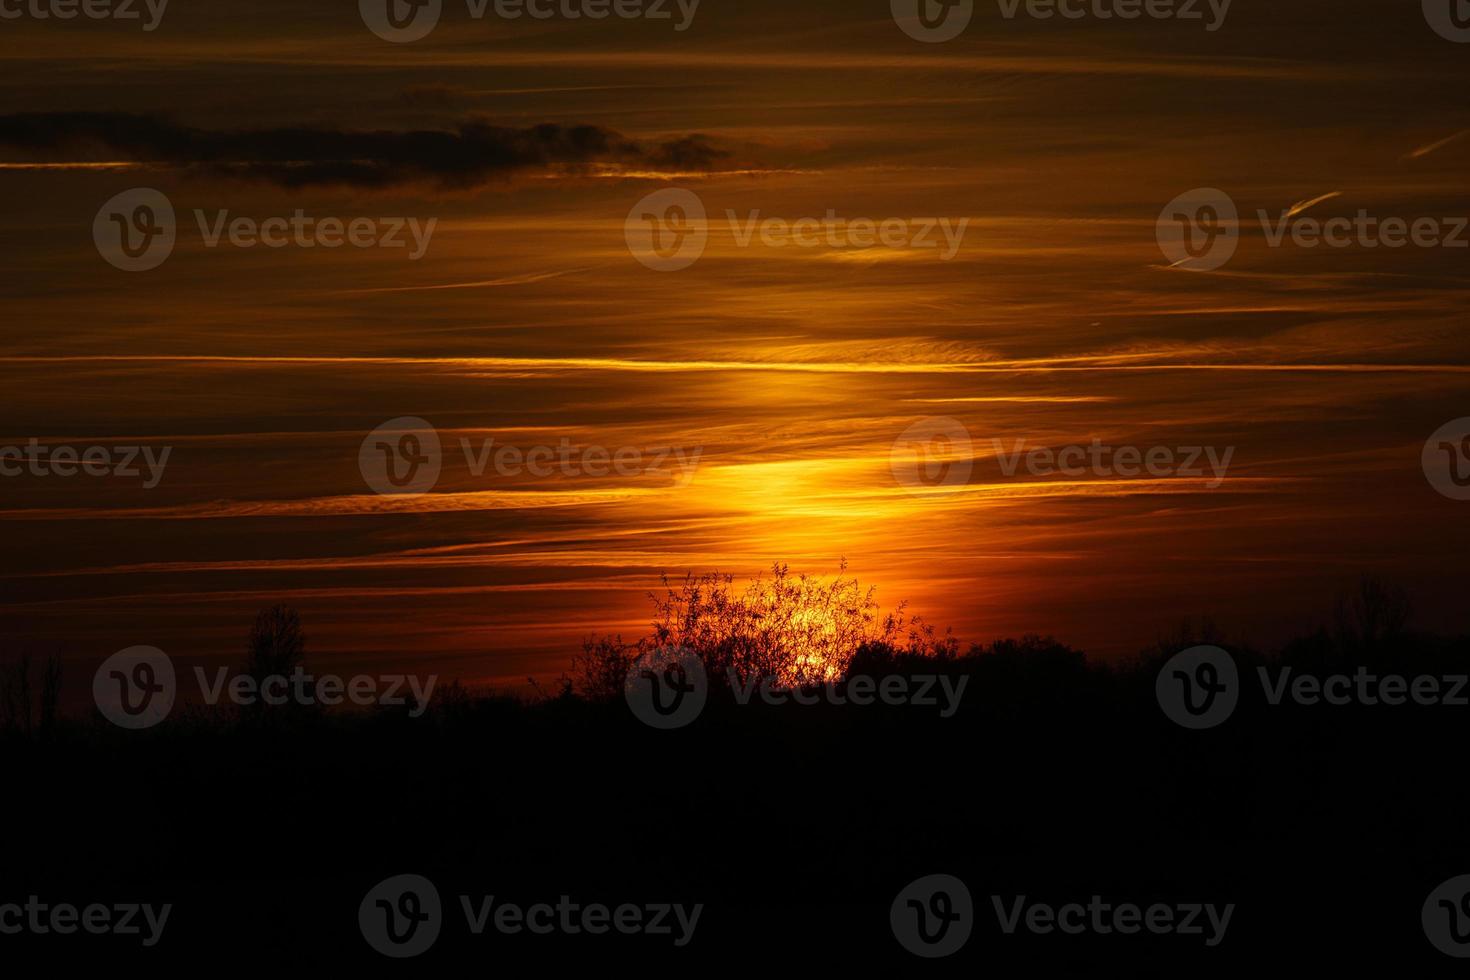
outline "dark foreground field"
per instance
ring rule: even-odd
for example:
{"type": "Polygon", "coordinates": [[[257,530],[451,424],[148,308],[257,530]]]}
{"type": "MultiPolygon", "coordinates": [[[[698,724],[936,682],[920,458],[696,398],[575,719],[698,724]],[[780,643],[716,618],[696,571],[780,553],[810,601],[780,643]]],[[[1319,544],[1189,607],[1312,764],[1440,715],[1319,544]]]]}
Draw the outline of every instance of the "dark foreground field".
{"type": "MultiPolygon", "coordinates": [[[[1427,940],[1420,909],[1439,883],[1470,870],[1470,794],[1464,762],[1469,706],[1270,704],[1248,680],[1235,713],[1215,728],[1189,731],[1164,716],[1154,685],[1165,651],[1106,669],[1057,644],[1030,639],[940,659],[869,651],[848,672],[969,678],[954,715],[924,705],[739,705],[716,685],[705,711],[688,727],[662,732],[639,721],[621,699],[597,703],[568,693],[531,704],[498,698],[442,697],[415,719],[407,711],[255,718],[187,712],[147,731],[123,732],[96,718],[5,737],[7,827],[0,902],[172,903],[163,937],[149,949],[140,936],[0,935],[8,968],[81,960],[206,971],[238,964],[292,969],[307,963],[417,971],[554,969],[558,964],[655,970],[941,972],[1005,976],[1223,976],[1354,965],[1396,969],[1396,975],[1448,976],[1461,965],[1427,940]],[[680,947],[677,926],[668,935],[471,933],[459,897],[515,904],[703,905],[690,940],[680,947]],[[1235,906],[1222,939],[1193,935],[1004,932],[997,918],[1021,896],[1032,902],[1235,906]],[[397,963],[372,950],[359,927],[359,905],[380,880],[406,873],[429,878],[443,901],[442,931],[426,953],[397,963]],[[911,881],[939,873],[963,880],[973,900],[973,934],[945,959],[923,960],[902,947],[890,923],[890,905],[911,881]]],[[[1357,670],[1444,677],[1470,669],[1465,642],[1392,630],[1363,638],[1325,631],[1271,657],[1234,649],[1243,677],[1259,663],[1323,675],[1357,670]]]]}

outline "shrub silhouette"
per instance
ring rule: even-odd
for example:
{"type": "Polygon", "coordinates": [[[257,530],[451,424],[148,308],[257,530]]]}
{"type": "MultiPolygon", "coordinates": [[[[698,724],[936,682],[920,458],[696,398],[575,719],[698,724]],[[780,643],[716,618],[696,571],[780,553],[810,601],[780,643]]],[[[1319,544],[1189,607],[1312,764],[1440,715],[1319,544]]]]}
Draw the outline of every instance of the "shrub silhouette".
{"type": "Polygon", "coordinates": [[[574,688],[586,698],[600,700],[620,696],[628,669],[641,654],[664,647],[682,648],[699,657],[712,683],[764,681],[786,688],[840,680],[861,650],[867,658],[897,654],[954,656],[958,644],[949,636],[936,639],[932,628],[905,613],[904,603],[885,614],[876,599],[876,586],[863,587],[856,578],[847,576],[845,561],[831,580],[805,574],[792,574],[786,564],[773,564],[769,577],[761,576],[740,591],[731,575],[717,572],[688,576],[676,585],[663,577],[664,594],[648,594],[655,610],[650,634],[629,645],[619,637],[587,638],[581,656],[573,658],[574,688]]]}
{"type": "Polygon", "coordinates": [[[624,643],[621,636],[613,637],[589,638],[583,641],[583,654],[573,656],[571,668],[575,690],[585,698],[595,701],[608,701],[622,696],[627,675],[638,655],[643,651],[646,641],[630,645],[624,643]]]}

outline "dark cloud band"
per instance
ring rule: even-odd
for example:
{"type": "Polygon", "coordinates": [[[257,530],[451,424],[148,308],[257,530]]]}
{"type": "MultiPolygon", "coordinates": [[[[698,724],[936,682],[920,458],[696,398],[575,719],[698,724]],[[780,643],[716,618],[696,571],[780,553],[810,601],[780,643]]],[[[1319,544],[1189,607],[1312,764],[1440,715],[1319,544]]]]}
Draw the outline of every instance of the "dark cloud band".
{"type": "Polygon", "coordinates": [[[640,142],[603,127],[546,123],[520,130],[471,119],[450,130],[360,131],[305,127],[250,130],[207,130],[178,125],[154,116],[119,113],[66,112],[0,115],[0,148],[34,154],[67,153],[205,168],[240,178],[264,180],[290,187],[333,185],[378,188],[419,182],[459,188],[472,187],[518,173],[579,166],[614,165],[659,169],[706,170],[727,155],[699,134],[657,143],[640,142]]]}

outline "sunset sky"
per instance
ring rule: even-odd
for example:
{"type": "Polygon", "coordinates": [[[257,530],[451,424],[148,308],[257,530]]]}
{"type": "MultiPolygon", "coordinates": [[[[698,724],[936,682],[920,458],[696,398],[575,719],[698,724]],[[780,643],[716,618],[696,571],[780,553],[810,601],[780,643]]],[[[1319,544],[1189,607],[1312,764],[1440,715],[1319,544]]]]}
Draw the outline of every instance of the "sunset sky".
{"type": "Polygon", "coordinates": [[[1197,21],[1006,18],[991,0],[955,40],[923,44],[901,31],[884,0],[702,0],[686,31],[667,20],[474,19],[454,0],[424,40],[390,44],[367,29],[355,3],[172,0],[155,31],[120,21],[1,20],[0,175],[6,210],[1,444],[171,447],[163,478],[0,477],[0,611],[17,642],[86,663],[143,643],[183,659],[238,658],[253,611],[280,600],[301,609],[315,666],[343,670],[417,669],[508,686],[559,675],[585,634],[641,634],[660,572],[756,573],[774,561],[830,576],[844,557],[860,580],[968,641],[1039,631],[1103,657],[1139,650],[1184,617],[1204,615],[1263,645],[1320,623],[1339,589],[1368,572],[1406,585],[1422,627],[1462,630],[1470,503],[1437,494],[1420,464],[1426,439],[1470,410],[1470,248],[1270,247],[1254,215],[1313,201],[1302,216],[1470,216],[1470,49],[1432,31],[1418,2],[1236,1],[1216,31],[1197,21]],[[393,248],[206,247],[194,211],[210,216],[438,219],[422,259],[393,248]],[[1225,479],[1006,475],[992,439],[1006,448],[1088,445],[1233,449],[1225,479]],[[786,219],[969,219],[957,250],[741,242],[725,214],[786,219]],[[692,467],[618,476],[473,473],[459,447],[493,444],[683,450],[692,467]],[[1164,205],[1196,187],[1224,190],[1242,215],[1238,252],[1220,269],[1171,268],[1154,235],[1164,205]],[[163,192],[177,213],[177,246],[158,269],[123,272],[100,256],[92,226],[105,201],[142,186],[163,192]],[[644,196],[669,187],[695,192],[708,215],[708,247],[687,269],[651,269],[631,253],[624,224],[644,196]],[[400,416],[428,420],[444,444],[443,473],[428,494],[376,495],[358,468],[368,433],[400,416]],[[969,432],[974,464],[966,482],[916,489],[894,475],[894,444],[915,422],[953,418],[969,432]]]}

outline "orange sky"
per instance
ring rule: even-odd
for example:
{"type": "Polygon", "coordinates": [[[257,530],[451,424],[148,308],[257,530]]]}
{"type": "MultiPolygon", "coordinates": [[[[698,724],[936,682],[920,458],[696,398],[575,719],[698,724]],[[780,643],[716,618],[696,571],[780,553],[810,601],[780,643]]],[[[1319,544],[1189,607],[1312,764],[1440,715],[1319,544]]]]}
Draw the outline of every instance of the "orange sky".
{"type": "Polygon", "coordinates": [[[757,571],[775,561],[830,574],[844,556],[860,579],[968,640],[1036,630],[1107,656],[1143,647],[1182,616],[1206,615],[1263,642],[1319,622],[1336,590],[1366,571],[1408,584],[1424,626],[1461,629],[1467,505],[1436,494],[1419,466],[1429,433],[1470,411],[1465,305],[1469,250],[1270,247],[1253,216],[1337,192],[1308,215],[1467,216],[1466,48],[1436,36],[1415,3],[1236,4],[1218,32],[1185,23],[1005,20],[990,3],[958,39],[923,45],[896,28],[886,2],[702,2],[688,31],[649,21],[473,21],[457,3],[425,40],[391,45],[367,31],[352,5],[172,2],[155,32],[116,23],[5,22],[0,157],[7,204],[4,363],[7,410],[0,444],[171,446],[164,479],[4,477],[0,497],[7,538],[0,607],[21,642],[85,660],[144,643],[187,659],[237,655],[254,609],[281,600],[301,608],[318,662],[352,670],[406,665],[500,684],[556,675],[589,632],[638,633],[660,571],[757,571]],[[438,219],[428,250],[207,247],[192,213],[438,219]],[[1233,454],[1224,480],[1006,475],[994,444],[1213,447],[1233,454]],[[535,161],[446,181],[425,136],[478,122],[518,131],[546,123],[595,126],[635,149],[535,161]],[[771,218],[968,219],[957,250],[741,242],[738,223],[756,212],[771,218]],[[459,442],[686,451],[689,470],[602,476],[473,473],[459,442]],[[1197,186],[1225,189],[1246,219],[1234,259],[1218,270],[1170,268],[1154,237],[1161,207],[1197,186]],[[178,213],[178,242],[166,263],[148,272],[120,272],[98,256],[91,229],[103,202],[136,186],[162,190],[178,213]],[[358,448],[377,425],[407,415],[430,421],[446,450],[433,492],[410,499],[376,496],[359,473],[358,448]],[[644,196],[670,186],[695,192],[709,217],[704,254],[680,271],[651,270],[629,253],[624,220],[644,196]],[[205,160],[167,142],[115,146],[72,119],[53,148],[3,137],[25,112],[139,114],[219,137],[220,154],[205,160]],[[266,151],[321,163],[311,133],[407,132],[374,182],[296,180],[260,166],[266,151]],[[894,475],[894,440],[926,418],[953,418],[968,431],[974,458],[965,482],[917,492],[894,475]]]}

